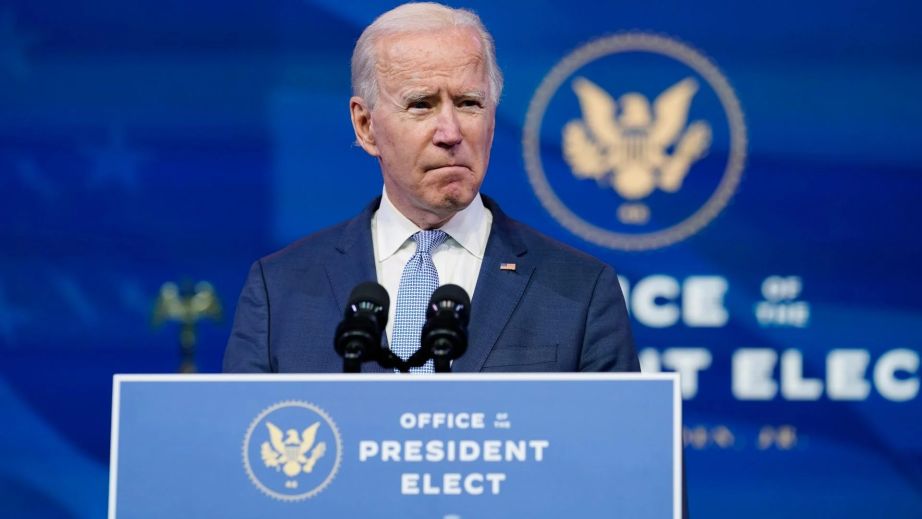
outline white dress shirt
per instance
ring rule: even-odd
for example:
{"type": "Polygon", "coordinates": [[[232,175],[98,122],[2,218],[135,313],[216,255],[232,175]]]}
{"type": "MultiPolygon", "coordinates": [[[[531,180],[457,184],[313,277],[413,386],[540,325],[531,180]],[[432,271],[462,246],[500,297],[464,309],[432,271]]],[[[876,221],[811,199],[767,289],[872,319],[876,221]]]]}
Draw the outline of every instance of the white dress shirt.
{"type": "MultiPolygon", "coordinates": [[[[450,237],[432,252],[432,258],[439,276],[439,285],[455,284],[463,288],[472,299],[479,274],[492,223],[492,214],[483,204],[481,197],[478,193],[469,206],[456,214],[440,228],[450,237]]],[[[397,294],[404,267],[415,252],[417,246],[410,236],[421,230],[398,210],[389,199],[385,189],[378,209],[371,220],[371,230],[375,259],[377,280],[387,291],[391,301],[386,329],[389,344],[391,338],[396,312],[397,294]]]]}

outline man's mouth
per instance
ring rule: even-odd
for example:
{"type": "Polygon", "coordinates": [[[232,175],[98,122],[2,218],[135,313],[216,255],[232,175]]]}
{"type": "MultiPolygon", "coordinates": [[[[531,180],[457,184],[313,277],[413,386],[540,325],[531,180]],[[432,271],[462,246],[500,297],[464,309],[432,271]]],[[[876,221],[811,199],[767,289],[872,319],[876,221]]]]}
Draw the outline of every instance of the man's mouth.
{"type": "Polygon", "coordinates": [[[444,165],[437,165],[433,167],[428,168],[426,172],[435,172],[449,174],[455,173],[462,174],[470,172],[471,170],[468,166],[461,164],[446,164],[444,165]]]}

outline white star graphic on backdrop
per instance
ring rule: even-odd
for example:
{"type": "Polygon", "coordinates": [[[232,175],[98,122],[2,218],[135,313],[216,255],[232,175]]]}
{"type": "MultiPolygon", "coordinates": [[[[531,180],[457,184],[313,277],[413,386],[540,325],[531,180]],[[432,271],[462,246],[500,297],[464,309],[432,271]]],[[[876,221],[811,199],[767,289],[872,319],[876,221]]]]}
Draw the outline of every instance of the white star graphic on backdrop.
{"type": "Polygon", "coordinates": [[[33,34],[20,31],[17,27],[14,15],[11,9],[5,9],[0,15],[0,70],[16,79],[23,80],[29,73],[29,65],[27,59],[27,50],[39,40],[33,34]]]}
{"type": "Polygon", "coordinates": [[[75,278],[61,272],[54,272],[51,277],[51,281],[65,302],[84,326],[89,328],[93,328],[99,323],[99,313],[87,294],[77,282],[75,278]]]}
{"type": "Polygon", "coordinates": [[[120,184],[126,190],[134,191],[138,190],[138,171],[140,163],[145,159],[145,155],[126,145],[123,130],[118,126],[111,126],[108,141],[104,147],[85,150],[92,163],[92,171],[88,183],[90,187],[98,187],[105,184],[120,184]]]}
{"type": "Polygon", "coordinates": [[[0,283],[0,337],[7,346],[11,346],[15,345],[16,339],[15,331],[18,326],[29,321],[28,314],[8,301],[3,285],[0,283]]]}
{"type": "Polygon", "coordinates": [[[25,186],[38,194],[44,202],[49,203],[55,200],[59,194],[59,190],[54,184],[39,168],[36,162],[29,158],[22,158],[16,162],[16,171],[20,180],[25,186]]]}
{"type": "Polygon", "coordinates": [[[118,294],[122,307],[129,310],[142,315],[147,315],[151,312],[153,297],[145,293],[142,284],[136,279],[126,277],[116,281],[118,294]]]}

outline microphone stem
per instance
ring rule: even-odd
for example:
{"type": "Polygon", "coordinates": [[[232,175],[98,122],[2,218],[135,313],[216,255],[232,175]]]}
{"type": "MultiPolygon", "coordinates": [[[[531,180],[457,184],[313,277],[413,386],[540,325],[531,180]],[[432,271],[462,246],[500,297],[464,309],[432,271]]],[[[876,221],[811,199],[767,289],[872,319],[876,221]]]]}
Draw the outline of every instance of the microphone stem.
{"type": "Polygon", "coordinates": [[[451,373],[451,359],[447,357],[439,357],[433,359],[434,363],[434,371],[437,373],[451,373]]]}

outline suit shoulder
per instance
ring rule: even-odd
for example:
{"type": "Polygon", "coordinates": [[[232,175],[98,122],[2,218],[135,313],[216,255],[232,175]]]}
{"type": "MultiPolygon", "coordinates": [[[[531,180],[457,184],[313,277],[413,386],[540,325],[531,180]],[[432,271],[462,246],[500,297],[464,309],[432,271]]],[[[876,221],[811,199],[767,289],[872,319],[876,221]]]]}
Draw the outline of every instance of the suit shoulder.
{"type": "Polygon", "coordinates": [[[266,269],[283,268],[296,265],[302,267],[310,264],[321,256],[328,254],[333,251],[341,240],[344,232],[353,220],[349,220],[320,230],[293,242],[281,249],[271,253],[258,260],[266,269]]]}
{"type": "Polygon", "coordinates": [[[516,220],[510,219],[506,222],[514,229],[528,247],[529,251],[543,258],[547,262],[567,264],[567,268],[575,268],[597,272],[607,267],[611,269],[611,266],[599,259],[583,251],[559,241],[544,234],[528,225],[516,220]]]}

